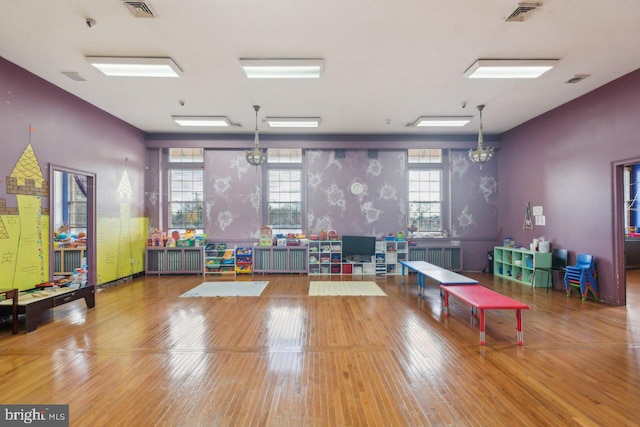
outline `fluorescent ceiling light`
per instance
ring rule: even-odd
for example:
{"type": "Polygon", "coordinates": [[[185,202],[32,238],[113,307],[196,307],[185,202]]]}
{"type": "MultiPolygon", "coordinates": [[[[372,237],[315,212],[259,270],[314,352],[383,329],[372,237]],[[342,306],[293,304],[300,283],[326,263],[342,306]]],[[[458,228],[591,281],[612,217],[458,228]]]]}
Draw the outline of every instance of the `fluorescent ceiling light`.
{"type": "Polygon", "coordinates": [[[464,126],[470,122],[473,116],[430,116],[424,117],[419,117],[412,125],[415,127],[460,127],[464,126]]]}
{"type": "Polygon", "coordinates": [[[182,126],[205,127],[230,127],[230,122],[227,117],[219,116],[172,116],[172,119],[178,124],[182,126]]]}
{"type": "Polygon", "coordinates": [[[267,117],[266,120],[270,127],[292,127],[311,128],[315,128],[319,126],[320,118],[314,117],[267,117]]]}
{"type": "Polygon", "coordinates": [[[86,57],[89,63],[108,76],[131,77],[180,77],[182,71],[171,58],[145,58],[123,57],[86,57]]]}
{"type": "Polygon", "coordinates": [[[548,60],[487,60],[479,59],[465,71],[464,75],[469,78],[537,78],[555,66],[558,60],[554,59],[548,60]]]}
{"type": "Polygon", "coordinates": [[[323,69],[323,59],[240,59],[240,62],[248,78],[319,78],[323,69]]]}

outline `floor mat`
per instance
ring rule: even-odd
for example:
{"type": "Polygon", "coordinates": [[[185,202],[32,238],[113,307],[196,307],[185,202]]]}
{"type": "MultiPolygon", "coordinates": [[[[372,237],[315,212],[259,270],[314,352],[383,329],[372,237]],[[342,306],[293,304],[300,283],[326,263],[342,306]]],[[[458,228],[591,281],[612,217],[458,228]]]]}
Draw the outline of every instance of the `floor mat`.
{"type": "Polygon", "coordinates": [[[183,294],[179,297],[219,297],[242,296],[255,297],[260,296],[263,291],[269,282],[267,281],[243,281],[241,282],[205,282],[183,294]]]}
{"type": "Polygon", "coordinates": [[[310,281],[309,296],[386,296],[386,295],[375,282],[369,281],[310,281]]]}

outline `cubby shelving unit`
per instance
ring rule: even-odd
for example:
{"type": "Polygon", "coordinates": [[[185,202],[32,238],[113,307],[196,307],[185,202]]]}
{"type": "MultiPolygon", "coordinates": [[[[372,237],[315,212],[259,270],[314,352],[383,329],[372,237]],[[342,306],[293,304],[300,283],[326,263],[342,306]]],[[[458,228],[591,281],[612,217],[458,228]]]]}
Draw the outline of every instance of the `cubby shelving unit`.
{"type": "Polygon", "coordinates": [[[534,279],[534,270],[536,266],[539,268],[551,268],[551,253],[544,253],[531,251],[527,249],[504,246],[499,246],[494,248],[494,275],[516,281],[530,286],[539,287],[546,287],[546,277],[539,275],[534,279]]]}
{"type": "Polygon", "coordinates": [[[342,274],[342,242],[335,240],[325,240],[321,241],[309,241],[308,246],[308,274],[313,275],[338,275],[342,274]]]}

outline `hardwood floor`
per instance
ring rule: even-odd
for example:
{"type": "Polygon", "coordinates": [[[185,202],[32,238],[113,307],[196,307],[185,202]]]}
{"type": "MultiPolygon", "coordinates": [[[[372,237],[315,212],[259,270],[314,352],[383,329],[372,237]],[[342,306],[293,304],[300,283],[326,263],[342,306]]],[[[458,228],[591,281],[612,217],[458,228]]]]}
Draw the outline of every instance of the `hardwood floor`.
{"type": "Polygon", "coordinates": [[[8,325],[0,333],[0,404],[69,404],[71,426],[523,426],[638,426],[640,401],[640,272],[628,272],[628,306],[616,307],[566,296],[561,292],[530,288],[483,273],[464,273],[480,280],[482,284],[532,306],[524,315],[524,347],[516,346],[514,311],[487,311],[487,346],[478,346],[478,320],[470,316],[469,307],[452,297],[449,318],[445,318],[437,286],[427,286],[427,298],[419,299],[413,275],[403,287],[399,276],[375,279],[388,297],[308,297],[309,280],[326,278],[291,275],[254,276],[270,282],[261,297],[178,298],[203,281],[202,276],[143,277],[97,292],[96,307],[89,311],[81,300],[53,309],[50,320],[28,334],[11,335],[8,325]]]}

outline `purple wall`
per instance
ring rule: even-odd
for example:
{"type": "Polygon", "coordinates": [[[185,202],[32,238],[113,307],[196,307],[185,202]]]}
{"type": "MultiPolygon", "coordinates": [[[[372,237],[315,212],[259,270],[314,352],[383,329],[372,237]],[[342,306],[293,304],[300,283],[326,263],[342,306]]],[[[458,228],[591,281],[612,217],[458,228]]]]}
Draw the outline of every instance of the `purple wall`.
{"type": "MultiPolygon", "coordinates": [[[[131,182],[134,198],[131,203],[131,211],[136,214],[144,211],[144,172],[146,157],[143,133],[135,128],[7,61],[0,57],[0,141],[3,154],[0,158],[0,170],[4,177],[10,173],[19,157],[29,142],[29,124],[36,129],[31,135],[31,143],[45,177],[49,178],[48,163],[91,172],[97,173],[97,203],[98,215],[118,216],[118,193],[112,190],[117,187],[126,168],[131,182]]],[[[12,195],[6,195],[4,186],[0,186],[0,197],[6,197],[9,206],[12,195]]]]}
{"type": "MultiPolygon", "coordinates": [[[[379,150],[377,158],[370,158],[366,149],[345,149],[345,158],[336,158],[335,150],[307,149],[305,163],[306,230],[311,230],[316,234],[321,230],[334,230],[341,234],[384,236],[406,228],[406,150],[379,150]],[[355,181],[365,185],[365,192],[354,196],[349,189],[355,181]]],[[[225,242],[229,244],[244,244],[257,241],[259,228],[262,224],[263,171],[249,166],[244,159],[244,151],[206,149],[205,154],[205,231],[209,242],[225,242]]],[[[496,194],[498,185],[495,178],[496,160],[486,164],[482,170],[469,161],[466,150],[453,150],[451,158],[445,158],[444,172],[451,175],[451,189],[446,193],[451,202],[451,222],[446,225],[451,232],[451,239],[420,239],[419,245],[432,245],[448,244],[450,240],[460,241],[463,249],[464,266],[466,270],[482,270],[486,265],[486,253],[494,246],[497,230],[496,194]]],[[[156,154],[150,154],[149,172],[156,161],[156,154]]],[[[150,153],[157,153],[157,149],[150,149],[150,153]]]]}
{"type": "Polygon", "coordinates": [[[570,249],[570,264],[575,262],[575,253],[589,253],[596,257],[601,296],[606,303],[625,304],[625,288],[616,282],[614,264],[614,233],[622,234],[623,230],[614,230],[613,205],[613,164],[625,161],[637,162],[640,157],[639,131],[640,103],[640,71],[636,71],[505,133],[499,160],[498,178],[500,183],[498,202],[499,224],[503,229],[502,236],[512,236],[518,244],[527,245],[534,238],[542,235],[556,247],[570,249]],[[522,227],[525,215],[525,205],[528,200],[532,205],[543,205],[547,225],[525,232],[522,227]]]}
{"type": "Polygon", "coordinates": [[[261,177],[262,170],[249,165],[245,159],[245,152],[233,150],[205,150],[204,177],[204,224],[208,242],[250,242],[258,240],[259,230],[262,225],[261,216],[261,177]]]}
{"type": "MultiPolygon", "coordinates": [[[[126,172],[131,185],[132,199],[127,202],[130,206],[131,217],[140,216],[144,214],[144,170],[148,161],[143,132],[9,62],[0,57],[0,144],[2,151],[0,158],[0,177],[3,181],[10,174],[27,145],[31,143],[44,178],[49,181],[49,164],[90,172],[96,174],[97,218],[119,218],[121,205],[117,188],[126,172]],[[30,125],[36,130],[30,133],[30,125]]],[[[0,185],[0,198],[6,199],[7,207],[16,207],[16,196],[6,193],[6,185],[0,185]]],[[[44,207],[49,207],[48,197],[44,202],[44,207]]],[[[108,236],[109,230],[98,230],[108,236]]],[[[117,240],[119,235],[105,240],[117,240]]],[[[100,257],[99,246],[97,252],[100,257]]]]}
{"type": "Polygon", "coordinates": [[[390,233],[395,234],[406,227],[406,151],[379,151],[377,158],[368,158],[368,150],[346,150],[344,159],[336,158],[334,150],[307,150],[307,216],[308,228],[316,234],[321,230],[335,230],[339,234],[384,236],[390,233]],[[350,186],[356,182],[363,184],[365,190],[361,195],[355,195],[350,192],[350,186]]]}
{"type": "Polygon", "coordinates": [[[487,252],[492,251],[498,235],[498,214],[497,210],[498,190],[497,169],[499,152],[489,161],[480,167],[469,160],[468,150],[451,150],[451,157],[451,237],[462,240],[463,264],[465,270],[481,271],[487,264],[487,252]]]}

